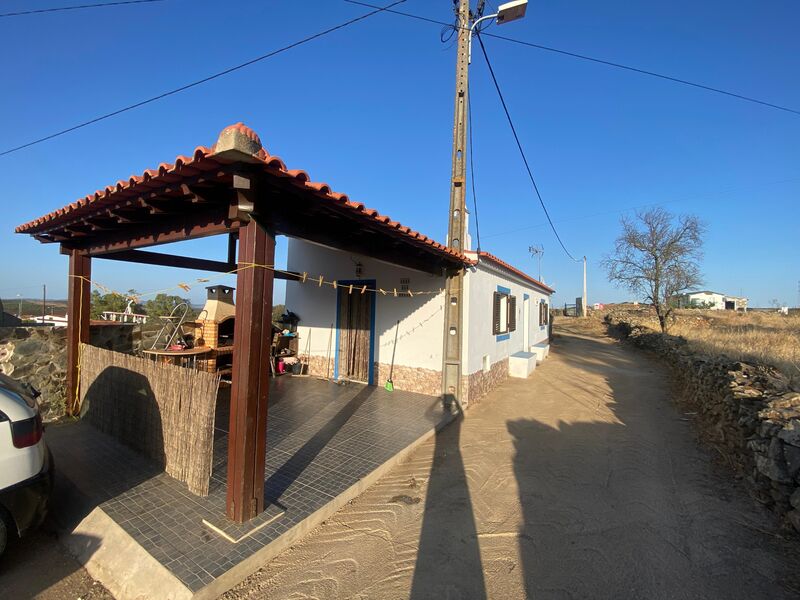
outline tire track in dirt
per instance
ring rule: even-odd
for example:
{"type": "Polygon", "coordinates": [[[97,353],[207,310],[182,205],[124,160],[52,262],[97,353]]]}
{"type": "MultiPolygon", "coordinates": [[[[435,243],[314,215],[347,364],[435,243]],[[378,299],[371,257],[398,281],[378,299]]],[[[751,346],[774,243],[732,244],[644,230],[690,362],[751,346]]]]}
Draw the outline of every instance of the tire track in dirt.
{"type": "Polygon", "coordinates": [[[696,444],[688,425],[669,401],[667,383],[655,364],[606,339],[561,335],[550,358],[527,380],[509,380],[472,409],[463,421],[450,426],[319,528],[225,595],[228,600],[254,598],[328,599],[333,598],[673,598],[795,598],[793,574],[798,543],[780,538],[768,514],[759,512],[696,444]]]}

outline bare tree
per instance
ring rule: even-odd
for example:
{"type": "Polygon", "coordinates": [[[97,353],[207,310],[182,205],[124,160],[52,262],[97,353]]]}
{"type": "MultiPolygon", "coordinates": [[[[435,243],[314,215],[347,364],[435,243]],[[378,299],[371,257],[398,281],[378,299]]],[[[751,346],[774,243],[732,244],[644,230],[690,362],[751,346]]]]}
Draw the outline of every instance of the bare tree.
{"type": "Polygon", "coordinates": [[[621,220],[622,232],[615,242],[615,251],[604,259],[603,264],[608,273],[609,281],[632,291],[654,306],[662,332],[667,332],[672,311],[671,301],[676,296],[700,285],[702,281],[698,264],[702,256],[702,246],[705,227],[696,216],[684,215],[677,218],[662,208],[655,208],[642,212],[637,212],[634,220],[623,216],[621,220]]]}

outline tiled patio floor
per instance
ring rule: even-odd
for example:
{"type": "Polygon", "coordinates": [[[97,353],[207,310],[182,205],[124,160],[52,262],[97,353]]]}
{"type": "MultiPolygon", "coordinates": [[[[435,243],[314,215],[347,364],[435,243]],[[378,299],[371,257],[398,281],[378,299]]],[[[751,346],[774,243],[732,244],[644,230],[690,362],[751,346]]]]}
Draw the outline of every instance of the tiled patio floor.
{"type": "Polygon", "coordinates": [[[185,485],[160,472],[144,458],[86,424],[78,423],[48,427],[46,437],[55,457],[58,475],[57,500],[75,524],[98,505],[148,552],[193,591],[197,591],[290,530],[427,433],[448,420],[437,398],[358,384],[341,385],[316,379],[282,377],[272,382],[268,421],[265,495],[269,506],[258,518],[239,526],[225,519],[225,482],[227,462],[227,402],[221,400],[218,410],[214,465],[210,494],[205,499],[189,493],[185,485]],[[239,543],[232,543],[202,521],[207,521],[239,543]]]}

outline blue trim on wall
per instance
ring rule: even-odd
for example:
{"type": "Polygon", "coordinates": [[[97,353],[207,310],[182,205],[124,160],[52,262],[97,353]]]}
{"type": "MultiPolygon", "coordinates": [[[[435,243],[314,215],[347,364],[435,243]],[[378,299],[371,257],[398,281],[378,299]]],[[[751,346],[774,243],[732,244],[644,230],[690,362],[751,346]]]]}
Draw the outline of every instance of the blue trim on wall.
{"type": "Polygon", "coordinates": [[[508,288],[498,285],[497,288],[497,292],[502,293],[509,295],[511,294],[511,292],[510,288],[508,288]]]}
{"type": "Polygon", "coordinates": [[[523,295],[523,300],[529,300],[530,298],[529,294],[525,293],[523,295]]]}
{"type": "MultiPolygon", "coordinates": [[[[376,321],[376,292],[365,292],[371,296],[370,342],[368,372],[368,385],[374,385],[374,363],[375,343],[376,321]]],[[[339,293],[337,289],[336,302],[336,330],[334,356],[334,379],[339,379],[338,358],[338,352],[340,336],[340,306],[339,293]]],[[[361,286],[366,285],[372,289],[376,288],[376,280],[373,279],[369,280],[337,280],[337,284],[342,285],[357,285],[361,286]]]]}

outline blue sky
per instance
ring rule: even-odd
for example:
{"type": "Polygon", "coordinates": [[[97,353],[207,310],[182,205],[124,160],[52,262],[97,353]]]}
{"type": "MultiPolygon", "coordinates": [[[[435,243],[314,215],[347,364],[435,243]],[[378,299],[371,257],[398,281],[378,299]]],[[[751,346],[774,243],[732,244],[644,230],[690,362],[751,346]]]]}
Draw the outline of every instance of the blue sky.
{"type": "MultiPolygon", "coordinates": [[[[66,260],[56,248],[13,233],[14,227],[104,186],[213,141],[224,126],[242,120],[259,134],[267,150],[333,188],[441,241],[447,228],[455,49],[440,42],[438,26],[383,14],[208,84],[0,159],[4,209],[0,223],[0,297],[37,296],[46,282],[49,297],[66,297],[66,260]]],[[[800,117],[715,94],[489,38],[487,47],[541,190],[564,241],[574,255],[589,257],[589,302],[625,300],[630,295],[609,285],[598,264],[618,233],[618,218],[635,207],[659,204],[673,212],[698,214],[709,226],[703,266],[706,288],[749,296],[753,305],[766,305],[773,299],[796,305],[800,278],[800,117]]],[[[335,0],[297,2],[170,0],[159,3],[0,19],[4,88],[0,100],[0,151],[213,73],[370,10],[335,0]]],[[[533,2],[525,20],[488,31],[692,80],[800,110],[798,4],[794,2],[533,2]]],[[[483,248],[536,275],[537,267],[526,250],[531,243],[544,245],[543,278],[558,289],[557,304],[580,295],[581,268],[562,253],[534,197],[480,53],[475,52],[471,71],[476,185],[483,248]]],[[[92,278],[114,289],[154,290],[193,280],[206,274],[96,260],[92,278]]],[[[399,8],[440,20],[451,20],[451,0],[410,0],[399,8]]],[[[224,257],[226,241],[220,238],[186,243],[175,252],[213,258],[224,257]]],[[[74,4],[67,0],[7,1],[2,11],[74,4]]],[[[279,238],[278,259],[285,261],[285,241],[279,238]]],[[[190,295],[197,301],[204,295],[199,285],[190,295]]]]}

